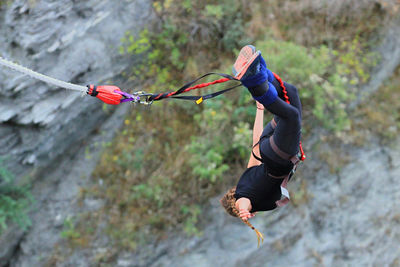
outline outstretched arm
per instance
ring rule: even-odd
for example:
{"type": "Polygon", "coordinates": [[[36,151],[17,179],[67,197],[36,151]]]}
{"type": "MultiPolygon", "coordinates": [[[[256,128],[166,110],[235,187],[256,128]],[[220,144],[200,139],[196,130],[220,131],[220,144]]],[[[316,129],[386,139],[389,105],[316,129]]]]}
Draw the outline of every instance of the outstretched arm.
{"type": "MultiPolygon", "coordinates": [[[[252,149],[256,156],[261,157],[259,150],[259,144],[256,143],[258,143],[263,130],[264,105],[263,107],[263,105],[256,101],[257,107],[257,108],[254,125],[253,128],[253,144],[252,149]]],[[[253,153],[251,153],[247,168],[249,168],[253,166],[257,166],[261,164],[261,162],[256,159],[253,155],[253,153]]]]}
{"type": "Polygon", "coordinates": [[[243,220],[247,220],[255,216],[255,213],[250,213],[252,207],[250,199],[249,199],[245,197],[242,197],[238,199],[235,204],[236,207],[239,211],[239,217],[243,220]]]}

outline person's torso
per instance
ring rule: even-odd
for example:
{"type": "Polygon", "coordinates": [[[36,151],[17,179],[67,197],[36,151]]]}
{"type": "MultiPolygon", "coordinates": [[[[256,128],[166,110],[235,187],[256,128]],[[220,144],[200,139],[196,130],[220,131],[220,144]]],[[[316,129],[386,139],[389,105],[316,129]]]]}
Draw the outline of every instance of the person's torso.
{"type": "Polygon", "coordinates": [[[270,177],[266,174],[265,165],[261,163],[261,165],[251,167],[247,169],[242,175],[237,185],[235,195],[236,199],[243,197],[250,199],[252,206],[252,211],[250,212],[271,210],[277,207],[276,206],[275,202],[281,198],[281,192],[280,185],[283,179],[278,179],[270,177]]]}

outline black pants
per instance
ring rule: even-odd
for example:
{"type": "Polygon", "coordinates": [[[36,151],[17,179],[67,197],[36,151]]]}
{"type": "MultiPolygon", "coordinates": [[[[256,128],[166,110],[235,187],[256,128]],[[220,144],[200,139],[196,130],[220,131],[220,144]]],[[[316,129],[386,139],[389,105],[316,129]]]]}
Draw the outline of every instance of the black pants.
{"type": "MultiPolygon", "coordinates": [[[[278,81],[274,80],[272,83],[275,87],[279,96],[276,101],[269,105],[264,105],[267,110],[274,114],[274,120],[276,123],[276,127],[270,122],[264,129],[260,139],[260,153],[269,173],[275,176],[281,176],[289,173],[293,167],[293,163],[288,159],[284,159],[281,157],[272,149],[269,137],[272,137],[275,143],[280,150],[291,156],[296,155],[299,151],[299,144],[301,136],[301,121],[302,115],[301,108],[301,104],[297,88],[290,84],[285,83],[286,88],[290,103],[288,105],[283,99],[283,93],[278,81]]],[[[267,92],[268,88],[268,83],[264,83],[256,88],[249,88],[250,93],[259,95],[263,92],[267,92]]]]}

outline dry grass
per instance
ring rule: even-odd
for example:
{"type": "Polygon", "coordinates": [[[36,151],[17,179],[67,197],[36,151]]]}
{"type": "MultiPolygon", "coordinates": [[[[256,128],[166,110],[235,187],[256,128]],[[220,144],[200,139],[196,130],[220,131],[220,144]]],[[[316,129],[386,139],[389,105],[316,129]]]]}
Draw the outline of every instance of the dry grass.
{"type": "Polygon", "coordinates": [[[309,192],[308,189],[307,181],[303,179],[300,177],[296,177],[293,179],[301,179],[300,183],[296,183],[296,184],[295,188],[290,187],[291,197],[291,201],[292,205],[296,207],[300,206],[309,202],[313,197],[312,193],[309,192]]]}
{"type": "Polygon", "coordinates": [[[284,37],[285,39],[294,40],[298,43],[308,46],[322,43],[335,47],[343,41],[351,41],[356,35],[369,36],[377,32],[380,26],[385,24],[390,18],[398,13],[400,4],[397,0],[386,1],[376,0],[355,0],[351,1],[333,0],[327,0],[281,1],[275,0],[263,5],[264,20],[263,22],[267,27],[272,24],[273,32],[276,32],[276,24],[280,30],[279,35],[284,37]]]}
{"type": "Polygon", "coordinates": [[[368,136],[374,135],[378,135],[384,143],[390,142],[399,135],[400,131],[400,67],[395,73],[392,78],[385,83],[375,94],[371,95],[367,101],[358,108],[354,115],[355,117],[351,132],[351,136],[353,136],[353,143],[358,144],[365,142],[368,138],[368,136]]]}

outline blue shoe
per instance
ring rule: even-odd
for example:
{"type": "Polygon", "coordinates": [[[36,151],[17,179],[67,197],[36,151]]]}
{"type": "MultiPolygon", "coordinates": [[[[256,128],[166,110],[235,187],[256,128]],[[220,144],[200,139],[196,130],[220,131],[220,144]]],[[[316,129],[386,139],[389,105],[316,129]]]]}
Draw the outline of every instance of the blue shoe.
{"type": "Polygon", "coordinates": [[[261,51],[256,51],[255,47],[251,45],[247,45],[242,48],[233,66],[232,71],[234,77],[242,82],[244,86],[249,87],[253,87],[263,83],[268,79],[269,73],[270,71],[268,70],[265,62],[261,55],[261,51]]]}
{"type": "Polygon", "coordinates": [[[245,79],[250,76],[254,75],[258,72],[257,67],[258,66],[259,66],[261,52],[260,51],[256,51],[255,47],[251,45],[245,45],[241,50],[232,68],[233,75],[236,79],[240,80],[245,79]]]}

